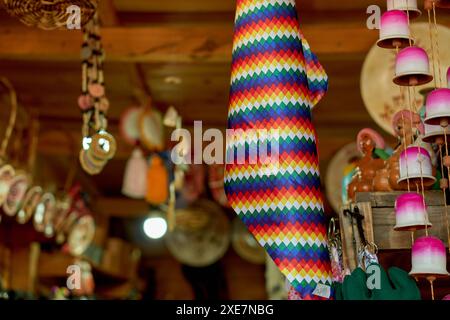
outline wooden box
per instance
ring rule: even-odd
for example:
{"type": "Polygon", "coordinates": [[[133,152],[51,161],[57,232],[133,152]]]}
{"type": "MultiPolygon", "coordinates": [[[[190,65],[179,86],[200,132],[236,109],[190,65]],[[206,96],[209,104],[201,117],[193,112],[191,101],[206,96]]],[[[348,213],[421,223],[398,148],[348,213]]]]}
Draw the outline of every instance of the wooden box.
{"type": "MultiPolygon", "coordinates": [[[[388,250],[411,249],[412,243],[412,233],[407,231],[395,231],[393,228],[396,223],[394,208],[396,197],[404,192],[378,192],[374,193],[358,193],[356,196],[356,205],[359,209],[359,213],[363,216],[362,224],[366,241],[375,243],[379,250],[388,250]]],[[[426,191],[425,196],[429,218],[433,226],[428,229],[428,234],[440,238],[448,247],[448,235],[444,201],[444,196],[442,191],[426,191]]],[[[344,265],[351,270],[355,269],[357,265],[357,252],[360,241],[355,220],[341,210],[339,217],[343,250],[344,265]]],[[[425,234],[425,230],[422,230],[414,232],[414,239],[425,234]]]]}

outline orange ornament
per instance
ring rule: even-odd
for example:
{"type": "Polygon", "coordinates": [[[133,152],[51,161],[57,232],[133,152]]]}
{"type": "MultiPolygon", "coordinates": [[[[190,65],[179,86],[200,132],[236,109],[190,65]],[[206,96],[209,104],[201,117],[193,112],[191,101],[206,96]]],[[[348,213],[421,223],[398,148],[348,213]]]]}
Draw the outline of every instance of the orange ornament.
{"type": "Polygon", "coordinates": [[[162,159],[159,156],[155,155],[151,158],[149,167],[147,173],[147,186],[146,201],[151,204],[158,205],[163,203],[167,201],[169,194],[168,190],[169,180],[167,169],[164,164],[162,159]]]}

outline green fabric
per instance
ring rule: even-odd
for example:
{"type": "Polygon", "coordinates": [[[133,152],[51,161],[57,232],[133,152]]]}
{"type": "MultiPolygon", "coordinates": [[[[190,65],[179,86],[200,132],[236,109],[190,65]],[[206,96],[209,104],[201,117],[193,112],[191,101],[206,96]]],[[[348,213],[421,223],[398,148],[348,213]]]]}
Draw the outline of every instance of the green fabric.
{"type": "Polygon", "coordinates": [[[442,177],[442,175],[439,169],[437,170],[436,171],[436,182],[433,184],[432,189],[435,190],[440,190],[440,181],[442,177]]]}
{"type": "Polygon", "coordinates": [[[389,277],[381,266],[377,264],[372,265],[379,268],[379,289],[375,288],[371,290],[368,287],[367,280],[373,280],[372,276],[373,276],[377,273],[374,272],[367,274],[360,268],[355,269],[352,274],[345,277],[343,284],[334,284],[336,300],[421,300],[420,292],[414,280],[403,270],[395,267],[389,268],[389,277]]]}
{"type": "Polygon", "coordinates": [[[387,152],[385,150],[376,148],[373,152],[377,157],[383,160],[386,160],[390,158],[390,154],[387,152]]]}

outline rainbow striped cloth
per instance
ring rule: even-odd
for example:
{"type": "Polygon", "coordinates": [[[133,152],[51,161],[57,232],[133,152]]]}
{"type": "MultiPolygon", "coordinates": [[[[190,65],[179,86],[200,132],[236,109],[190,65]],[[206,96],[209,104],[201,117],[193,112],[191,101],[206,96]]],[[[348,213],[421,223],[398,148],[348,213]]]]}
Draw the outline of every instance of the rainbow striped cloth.
{"type": "Polygon", "coordinates": [[[319,172],[315,130],[311,121],[311,109],[325,94],[328,83],[326,74],[300,31],[295,0],[237,0],[228,125],[227,148],[227,160],[225,180],[226,193],[230,204],[260,243],[264,247],[302,299],[323,299],[332,298],[331,286],[332,281],[326,235],[326,223],[324,214],[319,172]],[[264,144],[271,159],[278,158],[276,162],[251,161],[255,150],[261,151],[264,144]],[[247,132],[277,129],[273,135],[255,135],[247,132]],[[239,162],[237,149],[245,145],[245,161],[239,162]],[[276,139],[278,147],[271,146],[276,139]]]}

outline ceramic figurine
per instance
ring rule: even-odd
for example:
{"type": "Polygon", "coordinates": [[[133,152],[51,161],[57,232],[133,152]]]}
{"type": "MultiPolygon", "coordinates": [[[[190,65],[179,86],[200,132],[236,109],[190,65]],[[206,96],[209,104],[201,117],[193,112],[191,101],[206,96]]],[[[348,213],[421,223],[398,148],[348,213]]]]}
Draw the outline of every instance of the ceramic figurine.
{"type": "Polygon", "coordinates": [[[408,110],[401,110],[394,115],[392,123],[395,134],[399,142],[392,156],[387,160],[386,169],[389,173],[389,181],[390,187],[394,190],[401,190],[403,189],[397,182],[400,177],[399,157],[406,146],[412,145],[419,135],[425,131],[419,115],[408,110]]]}
{"type": "Polygon", "coordinates": [[[381,158],[375,158],[376,155],[375,150],[384,150],[385,146],[384,139],[374,130],[367,128],[360,131],[357,136],[357,147],[363,156],[357,163],[357,173],[348,187],[349,198],[355,201],[355,196],[356,192],[368,192],[374,190],[373,185],[374,178],[376,177],[377,171],[383,169],[385,166],[385,161],[381,158]]]}

